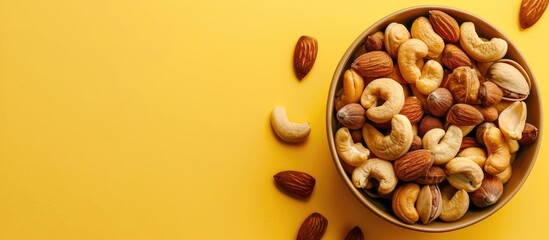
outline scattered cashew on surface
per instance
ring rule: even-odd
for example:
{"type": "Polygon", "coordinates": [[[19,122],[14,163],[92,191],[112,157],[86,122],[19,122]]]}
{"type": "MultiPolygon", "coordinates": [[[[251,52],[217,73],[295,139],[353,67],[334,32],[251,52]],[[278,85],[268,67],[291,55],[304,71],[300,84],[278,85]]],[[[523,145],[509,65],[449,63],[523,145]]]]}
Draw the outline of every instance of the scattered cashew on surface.
{"type": "Polygon", "coordinates": [[[299,123],[291,122],[288,118],[286,110],[283,106],[277,106],[272,110],[271,117],[271,124],[274,130],[279,137],[283,140],[289,142],[301,142],[305,140],[309,135],[311,131],[311,127],[309,123],[305,122],[299,123]]]}

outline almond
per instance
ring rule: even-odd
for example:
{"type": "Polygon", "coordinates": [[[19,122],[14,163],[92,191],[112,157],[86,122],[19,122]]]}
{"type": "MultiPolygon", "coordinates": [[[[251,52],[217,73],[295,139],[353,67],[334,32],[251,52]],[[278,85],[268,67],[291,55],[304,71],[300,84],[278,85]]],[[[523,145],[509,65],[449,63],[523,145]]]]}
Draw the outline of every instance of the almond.
{"type": "Polygon", "coordinates": [[[441,59],[442,63],[447,67],[452,70],[459,67],[464,66],[472,67],[472,62],[465,52],[458,47],[458,46],[451,44],[446,44],[446,45],[443,51],[441,59]]]}
{"type": "Polygon", "coordinates": [[[415,180],[415,182],[420,184],[427,185],[431,185],[440,183],[446,179],[446,175],[445,170],[440,167],[436,166],[433,166],[428,169],[426,173],[415,180]]]}
{"type": "Polygon", "coordinates": [[[484,118],[481,113],[477,109],[470,105],[461,103],[458,103],[451,107],[447,115],[446,119],[448,123],[458,126],[470,126],[479,124],[483,122],[484,118]]]}
{"type": "Polygon", "coordinates": [[[472,105],[478,110],[479,110],[484,118],[484,120],[488,122],[492,122],[497,120],[499,115],[497,110],[494,106],[490,106],[486,107],[479,105],[472,105]]]}
{"type": "Polygon", "coordinates": [[[289,170],[280,172],[273,176],[275,181],[280,188],[289,195],[296,198],[303,199],[309,198],[314,188],[316,182],[314,178],[310,175],[306,173],[298,171],[289,170]]]}
{"type": "Polygon", "coordinates": [[[364,236],[362,230],[357,226],[356,226],[348,232],[345,238],[345,240],[364,240],[364,236]]]}
{"type": "Polygon", "coordinates": [[[328,224],[328,220],[320,213],[314,212],[307,217],[301,225],[296,238],[298,240],[320,240],[324,234],[326,230],[328,224]]]}
{"type": "Polygon", "coordinates": [[[432,165],[434,161],[433,155],[431,151],[424,149],[412,151],[405,154],[394,162],[394,167],[395,173],[398,178],[403,181],[412,181],[416,179],[425,174],[432,165]]]}
{"type": "Polygon", "coordinates": [[[459,151],[463,151],[461,150],[471,147],[479,147],[481,146],[476,140],[474,137],[464,137],[462,140],[459,151]]]}
{"type": "Polygon", "coordinates": [[[353,62],[351,66],[356,72],[362,76],[375,78],[382,77],[389,75],[393,70],[393,63],[392,59],[386,52],[382,51],[372,51],[361,55],[353,62]]]}
{"type": "Polygon", "coordinates": [[[429,19],[435,31],[444,41],[454,43],[459,41],[460,35],[460,30],[459,26],[457,22],[454,18],[447,14],[441,11],[437,10],[430,10],[429,13],[429,19]]]}
{"type": "Polygon", "coordinates": [[[294,50],[293,62],[294,70],[296,77],[300,80],[304,78],[308,74],[312,68],[315,62],[318,50],[318,43],[316,39],[312,37],[308,36],[301,36],[298,40],[294,50]]]}
{"type": "Polygon", "coordinates": [[[541,17],[548,6],[549,0],[522,0],[519,14],[519,18],[520,26],[524,29],[528,28],[535,24],[541,17]]]}
{"type": "Polygon", "coordinates": [[[404,105],[399,114],[401,114],[407,117],[412,124],[419,122],[422,118],[424,113],[423,108],[423,106],[421,102],[418,98],[414,97],[407,97],[405,100],[404,105]]]}

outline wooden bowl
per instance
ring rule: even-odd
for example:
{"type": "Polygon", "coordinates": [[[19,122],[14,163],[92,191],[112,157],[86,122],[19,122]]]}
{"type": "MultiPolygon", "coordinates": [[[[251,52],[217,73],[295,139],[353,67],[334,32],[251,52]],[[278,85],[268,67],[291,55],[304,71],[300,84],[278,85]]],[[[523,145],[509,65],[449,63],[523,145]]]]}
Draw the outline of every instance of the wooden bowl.
{"type": "Polygon", "coordinates": [[[472,225],[490,216],[504,206],[519,190],[526,180],[535,163],[541,145],[542,125],[542,107],[539,88],[535,78],[527,62],[509,37],[485,20],[471,13],[455,8],[439,6],[418,6],[401,10],[384,17],[364,31],[350,46],[341,59],[334,73],[329,92],[327,106],[327,133],[330,151],[336,168],[345,184],[361,203],[380,217],[398,226],[413,230],[427,232],[443,232],[455,230],[472,225]],[[410,27],[413,20],[420,16],[428,17],[429,10],[440,10],[454,17],[460,24],[465,21],[474,22],[479,36],[489,38],[498,37],[508,41],[508,52],[504,58],[513,59],[523,67],[531,80],[531,93],[526,101],[528,109],[527,122],[538,127],[539,132],[537,141],[529,145],[521,147],[512,166],[513,174],[509,181],[505,184],[503,194],[497,203],[482,210],[471,205],[467,213],[460,220],[453,222],[445,222],[437,220],[425,225],[420,223],[408,224],[402,222],[392,212],[390,201],[370,197],[362,190],[354,187],[351,178],[344,170],[347,166],[342,163],[336,151],[334,137],[338,127],[334,105],[336,93],[341,89],[344,72],[351,67],[353,53],[360,47],[368,36],[378,31],[383,31],[387,25],[393,22],[398,22],[410,27]]]}

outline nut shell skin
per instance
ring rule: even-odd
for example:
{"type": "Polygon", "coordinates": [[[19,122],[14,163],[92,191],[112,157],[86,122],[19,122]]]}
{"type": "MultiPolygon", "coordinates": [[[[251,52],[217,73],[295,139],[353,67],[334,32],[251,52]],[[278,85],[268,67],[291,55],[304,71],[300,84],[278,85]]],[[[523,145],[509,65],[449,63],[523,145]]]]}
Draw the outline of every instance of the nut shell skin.
{"type": "Polygon", "coordinates": [[[473,204],[478,207],[483,208],[490,206],[496,203],[500,198],[503,192],[503,184],[502,180],[495,176],[489,175],[485,175],[480,188],[471,193],[470,198],[473,204]]]}

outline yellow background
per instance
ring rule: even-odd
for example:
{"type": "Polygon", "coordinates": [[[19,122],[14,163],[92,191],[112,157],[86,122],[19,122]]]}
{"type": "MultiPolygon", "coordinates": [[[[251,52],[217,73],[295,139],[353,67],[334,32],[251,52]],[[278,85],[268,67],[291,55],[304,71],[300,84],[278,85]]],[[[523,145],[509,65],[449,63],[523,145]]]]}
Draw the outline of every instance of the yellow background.
{"type": "Polygon", "coordinates": [[[246,0],[221,1],[141,0],[91,0],[81,1],[59,0],[0,0],[0,239],[293,239],[303,219],[316,210],[328,217],[329,223],[324,239],[341,239],[354,225],[360,225],[368,239],[538,239],[546,234],[549,201],[547,147],[542,148],[530,177],[521,190],[503,209],[481,223],[450,233],[430,234],[401,229],[377,217],[356,200],[337,175],[328,150],[325,129],[325,104],[332,75],[341,56],[360,33],[383,16],[413,5],[434,4],[458,7],[481,16],[509,35],[528,60],[542,90],[548,89],[549,68],[547,68],[549,16],[545,16],[531,29],[522,32],[517,24],[520,0],[430,1],[268,1],[246,0]],[[277,140],[269,124],[270,110],[277,105],[284,105],[293,121],[310,121],[312,132],[305,144],[289,145],[277,140]],[[309,201],[298,201],[283,194],[273,184],[272,175],[286,169],[305,171],[316,177],[317,185],[309,201]],[[318,59],[310,73],[302,82],[295,79],[291,66],[293,48],[299,35],[310,35],[319,39],[318,59]]]}

